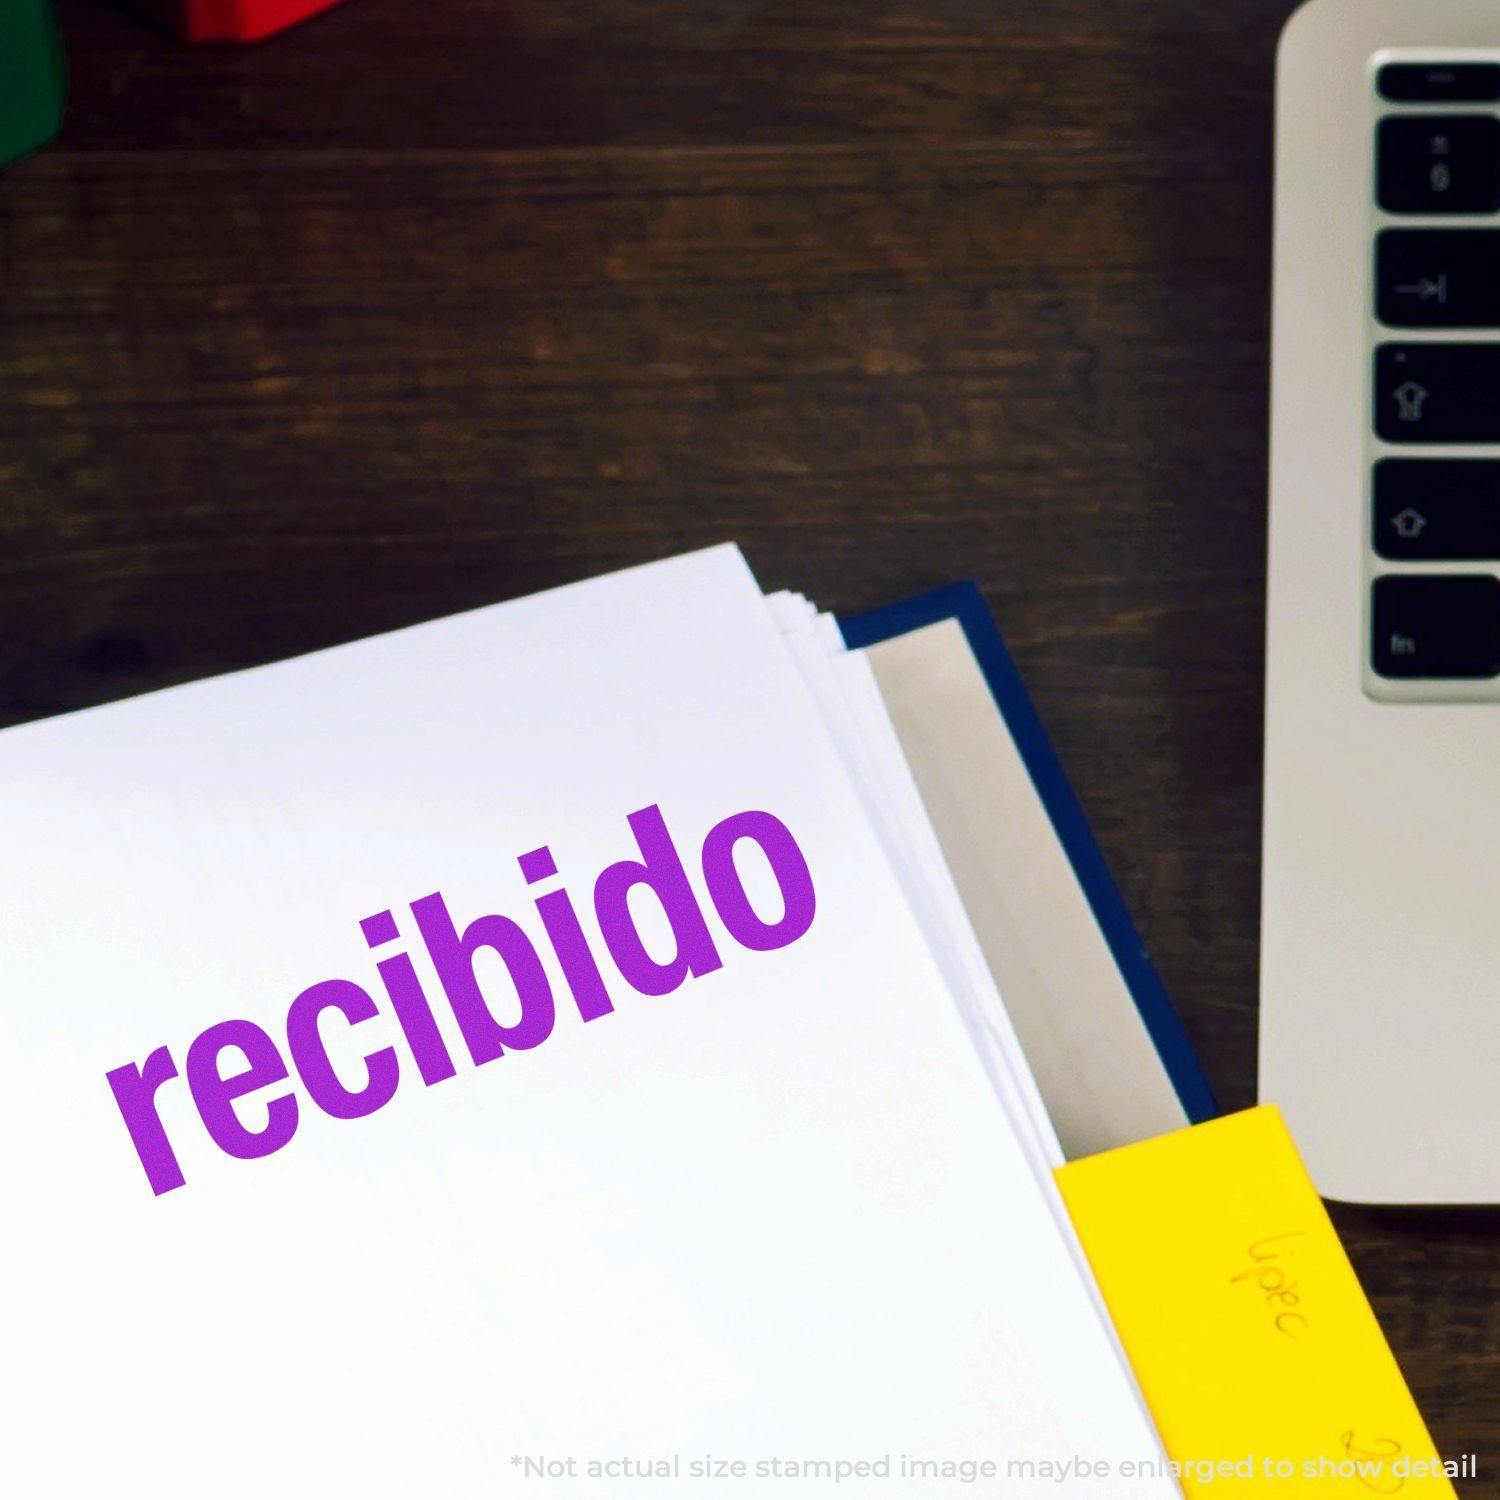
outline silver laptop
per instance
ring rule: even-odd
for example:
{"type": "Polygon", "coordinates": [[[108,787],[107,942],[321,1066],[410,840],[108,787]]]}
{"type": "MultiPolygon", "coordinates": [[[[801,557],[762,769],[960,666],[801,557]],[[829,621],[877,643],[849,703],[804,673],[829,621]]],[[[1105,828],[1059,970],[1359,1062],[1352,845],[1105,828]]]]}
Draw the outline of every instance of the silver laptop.
{"type": "Polygon", "coordinates": [[[1320,1191],[1331,1198],[1386,1204],[1500,1202],[1500,0],[1313,0],[1287,24],[1278,61],[1260,1077],[1261,1098],[1282,1105],[1320,1191]]]}

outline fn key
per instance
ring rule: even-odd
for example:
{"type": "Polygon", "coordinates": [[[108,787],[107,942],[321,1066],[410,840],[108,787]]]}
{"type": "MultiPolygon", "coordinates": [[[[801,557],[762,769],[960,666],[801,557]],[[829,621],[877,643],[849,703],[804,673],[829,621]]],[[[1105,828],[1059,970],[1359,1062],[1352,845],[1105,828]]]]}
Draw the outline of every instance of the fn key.
{"type": "Polygon", "coordinates": [[[1397,679],[1482,679],[1500,675],[1500,581],[1489,575],[1412,576],[1391,574],[1377,579],[1373,586],[1372,631],[1372,669],[1382,677],[1397,679]]]}

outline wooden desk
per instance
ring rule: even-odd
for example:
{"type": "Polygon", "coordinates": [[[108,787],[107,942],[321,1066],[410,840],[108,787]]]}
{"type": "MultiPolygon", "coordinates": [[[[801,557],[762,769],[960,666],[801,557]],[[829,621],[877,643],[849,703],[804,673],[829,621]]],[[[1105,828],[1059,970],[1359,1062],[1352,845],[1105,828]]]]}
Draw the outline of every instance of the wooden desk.
{"type": "MultiPolygon", "coordinates": [[[[1272,50],[1290,0],[863,0],[357,0],[259,49],[184,49],[96,0],[63,0],[75,94],[61,143],[0,177],[0,716],[12,722],[331,643],[718,539],[740,538],[767,586],[795,585],[833,608],[859,608],[965,574],[985,587],[1138,922],[1226,1104],[1253,1099],[1272,50]]],[[[1500,1218],[1339,1211],[1340,1226],[1443,1450],[1480,1453],[1490,1494],[1500,1456],[1500,1218]]]]}

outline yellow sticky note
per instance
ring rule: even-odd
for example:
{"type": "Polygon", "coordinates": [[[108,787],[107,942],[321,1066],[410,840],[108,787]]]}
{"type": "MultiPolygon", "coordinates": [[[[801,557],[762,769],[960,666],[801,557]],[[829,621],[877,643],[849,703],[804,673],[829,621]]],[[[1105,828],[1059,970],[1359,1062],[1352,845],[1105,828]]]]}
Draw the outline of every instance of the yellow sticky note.
{"type": "Polygon", "coordinates": [[[1186,1495],[1213,1500],[1242,1496],[1453,1497],[1446,1472],[1349,1261],[1276,1108],[1265,1106],[1068,1164],[1057,1172],[1060,1188],[1169,1455],[1178,1462],[1186,1495]]]}

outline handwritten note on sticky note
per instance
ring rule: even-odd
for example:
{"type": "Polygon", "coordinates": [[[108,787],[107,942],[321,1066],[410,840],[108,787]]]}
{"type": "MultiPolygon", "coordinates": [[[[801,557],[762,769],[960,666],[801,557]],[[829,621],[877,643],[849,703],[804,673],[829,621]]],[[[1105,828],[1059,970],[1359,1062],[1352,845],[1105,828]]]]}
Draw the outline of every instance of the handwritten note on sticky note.
{"type": "Polygon", "coordinates": [[[1337,1236],[1276,1108],[1264,1106],[1162,1137],[1070,1163],[1057,1172],[1060,1188],[1163,1439],[1188,1496],[1451,1497],[1459,1460],[1445,1470],[1337,1236]]]}

